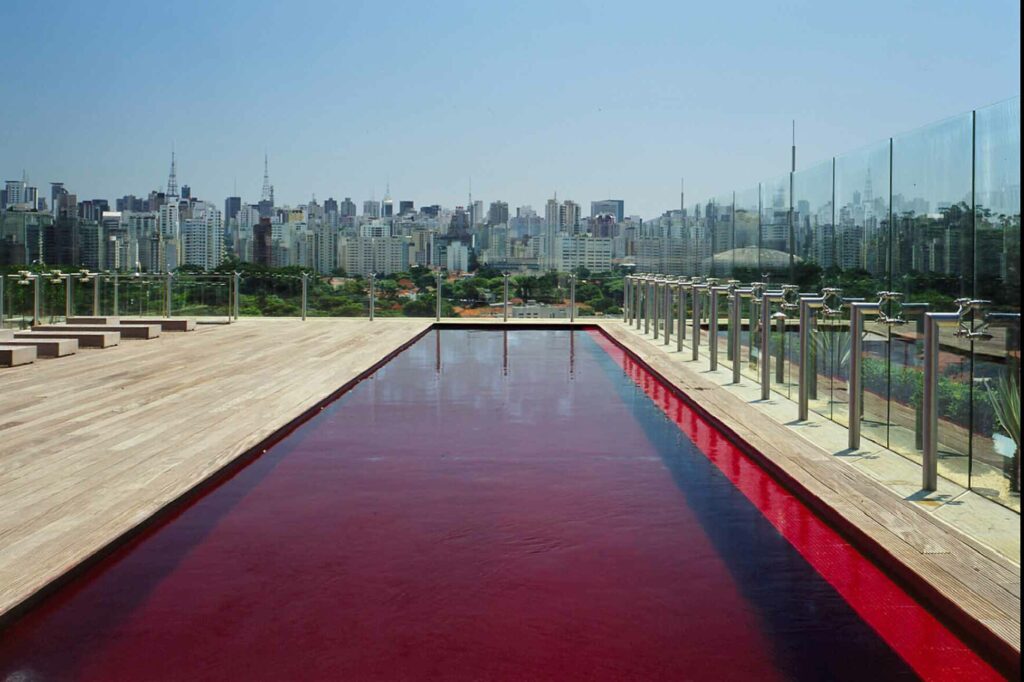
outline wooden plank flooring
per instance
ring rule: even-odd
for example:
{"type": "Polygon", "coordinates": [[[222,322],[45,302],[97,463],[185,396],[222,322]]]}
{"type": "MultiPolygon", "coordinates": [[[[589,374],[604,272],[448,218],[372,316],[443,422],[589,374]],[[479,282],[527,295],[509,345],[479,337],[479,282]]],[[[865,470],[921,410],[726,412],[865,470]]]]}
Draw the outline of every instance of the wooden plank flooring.
{"type": "Polygon", "coordinates": [[[1020,566],[957,533],[804,438],[794,437],[785,425],[756,410],[729,391],[703,377],[663,346],[617,320],[599,323],[603,329],[671,383],[691,397],[714,418],[761,453],[772,464],[821,503],[839,513],[847,525],[884,549],[896,562],[930,586],[937,598],[949,598],[951,605],[977,621],[1019,655],[1020,647],[1020,566]]]}
{"type": "Polygon", "coordinates": [[[333,320],[245,319],[229,326],[202,325],[197,331],[164,335],[148,341],[124,340],[119,347],[80,351],[78,355],[0,370],[0,617],[152,515],[430,326],[428,319],[333,320]]]}

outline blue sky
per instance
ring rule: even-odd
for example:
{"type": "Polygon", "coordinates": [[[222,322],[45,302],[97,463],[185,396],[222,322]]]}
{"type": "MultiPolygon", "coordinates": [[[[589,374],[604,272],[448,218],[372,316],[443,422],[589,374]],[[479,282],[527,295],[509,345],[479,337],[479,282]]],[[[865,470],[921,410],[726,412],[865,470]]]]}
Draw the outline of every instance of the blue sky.
{"type": "Polygon", "coordinates": [[[790,119],[797,120],[798,168],[936,120],[1019,94],[1020,10],[1019,2],[698,2],[523,2],[504,4],[485,2],[51,2],[5,0],[0,107],[0,173],[13,179],[24,168],[43,193],[50,180],[62,180],[82,198],[142,195],[165,185],[172,141],[178,153],[179,179],[202,197],[219,202],[235,187],[245,200],[258,200],[266,149],[279,204],[329,197],[380,198],[390,178],[392,197],[424,203],[463,204],[471,177],[475,198],[541,206],[552,193],[584,203],[609,196],[626,200],[627,213],[650,217],[678,204],[679,177],[686,176],[688,202],[784,174],[788,170],[790,119]]]}

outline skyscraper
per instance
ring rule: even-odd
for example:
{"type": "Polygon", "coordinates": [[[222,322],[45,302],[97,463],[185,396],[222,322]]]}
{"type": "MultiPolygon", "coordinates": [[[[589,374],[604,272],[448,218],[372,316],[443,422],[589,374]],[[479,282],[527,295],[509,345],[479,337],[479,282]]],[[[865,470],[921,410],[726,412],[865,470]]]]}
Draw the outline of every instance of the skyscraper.
{"type": "Polygon", "coordinates": [[[507,224],[509,217],[509,210],[508,203],[503,201],[495,201],[490,204],[487,222],[491,225],[507,224]]]}
{"type": "Polygon", "coordinates": [[[235,219],[242,206],[241,198],[237,196],[230,196],[225,199],[225,206],[223,218],[225,222],[227,222],[235,219]]]}
{"type": "Polygon", "coordinates": [[[615,199],[605,199],[607,200],[591,201],[591,218],[603,214],[609,214],[613,216],[617,222],[621,223],[624,219],[624,201],[615,199]]]}

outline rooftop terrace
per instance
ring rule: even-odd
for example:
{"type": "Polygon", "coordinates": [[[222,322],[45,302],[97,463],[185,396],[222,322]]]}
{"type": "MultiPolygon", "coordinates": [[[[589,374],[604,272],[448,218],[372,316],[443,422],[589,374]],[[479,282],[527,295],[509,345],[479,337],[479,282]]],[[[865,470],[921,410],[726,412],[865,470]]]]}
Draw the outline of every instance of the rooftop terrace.
{"type": "MultiPolygon", "coordinates": [[[[0,405],[0,622],[9,622],[55,588],[213,480],[264,451],[274,440],[432,327],[466,322],[407,319],[241,319],[230,325],[200,325],[196,331],[122,343],[112,349],[82,351],[70,357],[2,370],[4,385],[0,405]]],[[[919,466],[869,441],[854,451],[846,446],[846,428],[822,417],[794,420],[795,404],[777,393],[764,401],[755,383],[745,380],[733,386],[730,373],[710,370],[706,350],[694,361],[690,342],[681,349],[620,320],[572,322],[575,328],[596,325],[696,405],[759,459],[772,473],[923,600],[1007,660],[1020,650],[1020,515],[942,478],[936,492],[921,491],[919,466]]],[[[474,321],[483,326],[566,325],[567,321],[474,321]]]]}

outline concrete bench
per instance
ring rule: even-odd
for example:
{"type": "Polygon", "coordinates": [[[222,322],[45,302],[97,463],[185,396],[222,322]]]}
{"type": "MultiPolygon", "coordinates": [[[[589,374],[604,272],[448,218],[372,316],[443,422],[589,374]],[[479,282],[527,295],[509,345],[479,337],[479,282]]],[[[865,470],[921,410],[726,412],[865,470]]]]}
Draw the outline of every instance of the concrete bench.
{"type": "Polygon", "coordinates": [[[41,339],[76,339],[80,347],[101,348],[118,345],[121,337],[120,333],[116,331],[77,331],[64,329],[55,331],[15,332],[15,338],[32,340],[41,339]]]}
{"type": "Polygon", "coordinates": [[[104,325],[159,325],[164,332],[191,331],[196,329],[196,318],[124,318],[117,316],[104,316],[98,317],[76,316],[67,318],[67,324],[104,325]]]}
{"type": "Polygon", "coordinates": [[[0,344],[0,366],[14,366],[28,364],[34,362],[37,356],[37,352],[35,348],[30,346],[22,346],[6,345],[0,344]]]}
{"type": "Polygon", "coordinates": [[[78,341],[74,339],[49,339],[35,338],[23,339],[15,338],[14,330],[0,330],[0,344],[8,346],[31,346],[36,348],[38,357],[61,357],[75,353],[78,349],[78,341]]]}
{"type": "Polygon", "coordinates": [[[152,339],[161,336],[161,329],[159,325],[153,324],[112,324],[108,325],[98,324],[62,324],[58,325],[39,325],[32,327],[33,331],[41,331],[50,332],[54,331],[119,332],[122,338],[145,339],[152,339]]]}

